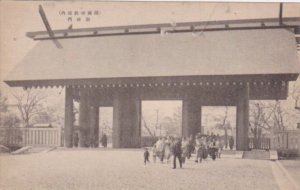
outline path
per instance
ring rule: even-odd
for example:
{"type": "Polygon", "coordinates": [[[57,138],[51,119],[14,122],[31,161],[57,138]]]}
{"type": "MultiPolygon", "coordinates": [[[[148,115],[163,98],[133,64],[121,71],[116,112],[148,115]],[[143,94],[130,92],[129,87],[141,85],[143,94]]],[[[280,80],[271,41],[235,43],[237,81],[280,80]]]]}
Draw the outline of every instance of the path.
{"type": "Polygon", "coordinates": [[[171,164],[151,163],[145,166],[143,163],[143,152],[139,150],[107,150],[107,151],[87,149],[87,150],[77,150],[62,151],[58,150],[47,153],[42,153],[11,156],[0,156],[0,189],[10,190],[15,189],[29,190],[33,189],[53,189],[57,190],[64,189],[103,189],[107,190],[118,189],[128,190],[143,189],[155,190],[162,189],[174,190],[184,189],[235,190],[279,190],[272,172],[270,161],[252,160],[225,158],[216,161],[208,160],[199,165],[190,160],[182,169],[173,170],[171,164]]]}

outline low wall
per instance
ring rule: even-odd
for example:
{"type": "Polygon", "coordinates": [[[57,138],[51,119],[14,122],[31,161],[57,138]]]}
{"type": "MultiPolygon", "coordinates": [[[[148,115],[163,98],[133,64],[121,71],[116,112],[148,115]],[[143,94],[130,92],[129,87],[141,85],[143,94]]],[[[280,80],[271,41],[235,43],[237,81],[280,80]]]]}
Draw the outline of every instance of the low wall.
{"type": "Polygon", "coordinates": [[[300,130],[286,130],[284,131],[278,131],[274,132],[271,138],[271,148],[276,150],[281,149],[298,150],[299,153],[300,151],[300,130]]]}
{"type": "Polygon", "coordinates": [[[61,133],[60,128],[0,128],[0,144],[8,145],[12,145],[27,146],[27,145],[34,146],[60,146],[61,144],[61,133]]]}

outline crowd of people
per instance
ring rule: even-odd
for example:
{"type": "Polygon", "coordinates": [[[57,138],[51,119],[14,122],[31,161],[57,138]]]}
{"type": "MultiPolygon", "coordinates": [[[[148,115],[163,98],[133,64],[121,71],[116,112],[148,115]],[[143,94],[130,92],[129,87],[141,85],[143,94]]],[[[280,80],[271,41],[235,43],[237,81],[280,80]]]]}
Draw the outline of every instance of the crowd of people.
{"type": "MultiPolygon", "coordinates": [[[[182,168],[182,164],[184,164],[187,159],[191,159],[193,153],[195,156],[195,163],[201,163],[203,159],[210,157],[214,160],[221,157],[221,152],[224,146],[223,140],[217,135],[212,134],[210,135],[201,135],[199,132],[195,137],[191,136],[187,138],[185,137],[181,138],[169,136],[167,137],[163,137],[159,138],[157,142],[152,146],[152,152],[153,162],[156,163],[157,159],[162,163],[167,162],[168,164],[173,156],[173,169],[177,168],[176,167],[176,160],[180,161],[179,162],[180,168],[182,168]]],[[[145,164],[149,161],[150,153],[146,147],[144,154],[144,162],[145,164]]]]}

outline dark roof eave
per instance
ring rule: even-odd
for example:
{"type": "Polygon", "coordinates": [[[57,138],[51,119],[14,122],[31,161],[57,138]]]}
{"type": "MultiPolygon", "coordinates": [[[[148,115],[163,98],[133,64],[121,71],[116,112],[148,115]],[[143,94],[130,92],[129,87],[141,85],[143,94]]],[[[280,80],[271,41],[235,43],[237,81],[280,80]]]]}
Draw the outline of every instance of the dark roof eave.
{"type": "Polygon", "coordinates": [[[227,81],[232,82],[236,81],[241,82],[269,81],[294,81],[298,79],[299,73],[285,73],[281,74],[250,74],[228,75],[212,75],[190,76],[150,76],[141,77],[143,76],[135,77],[127,77],[105,78],[98,78],[64,79],[48,79],[26,80],[5,80],[4,82],[11,87],[43,87],[79,85],[85,85],[108,84],[114,84],[135,83],[133,84],[142,83],[167,82],[179,82],[183,81],[184,82],[201,81],[208,82],[206,81],[212,82],[216,81],[217,82],[227,81]],[[139,81],[136,80],[139,79],[139,81]]]}

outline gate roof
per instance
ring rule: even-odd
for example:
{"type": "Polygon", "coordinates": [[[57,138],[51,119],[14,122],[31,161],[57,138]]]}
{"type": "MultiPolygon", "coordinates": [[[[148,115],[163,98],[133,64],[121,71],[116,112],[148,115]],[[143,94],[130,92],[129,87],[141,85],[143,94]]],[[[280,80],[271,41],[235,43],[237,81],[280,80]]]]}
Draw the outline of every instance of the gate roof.
{"type": "Polygon", "coordinates": [[[297,76],[300,71],[295,40],[295,34],[287,29],[266,29],[262,30],[246,30],[185,33],[132,35],[66,39],[59,39],[62,49],[57,48],[51,40],[43,40],[37,43],[36,45],[10,74],[5,81],[11,86],[25,86],[26,81],[53,81],[55,85],[61,85],[60,80],[79,79],[109,79],[151,77],[173,77],[196,76],[221,76],[244,75],[250,76],[255,75],[272,75],[285,74],[297,76]]]}

